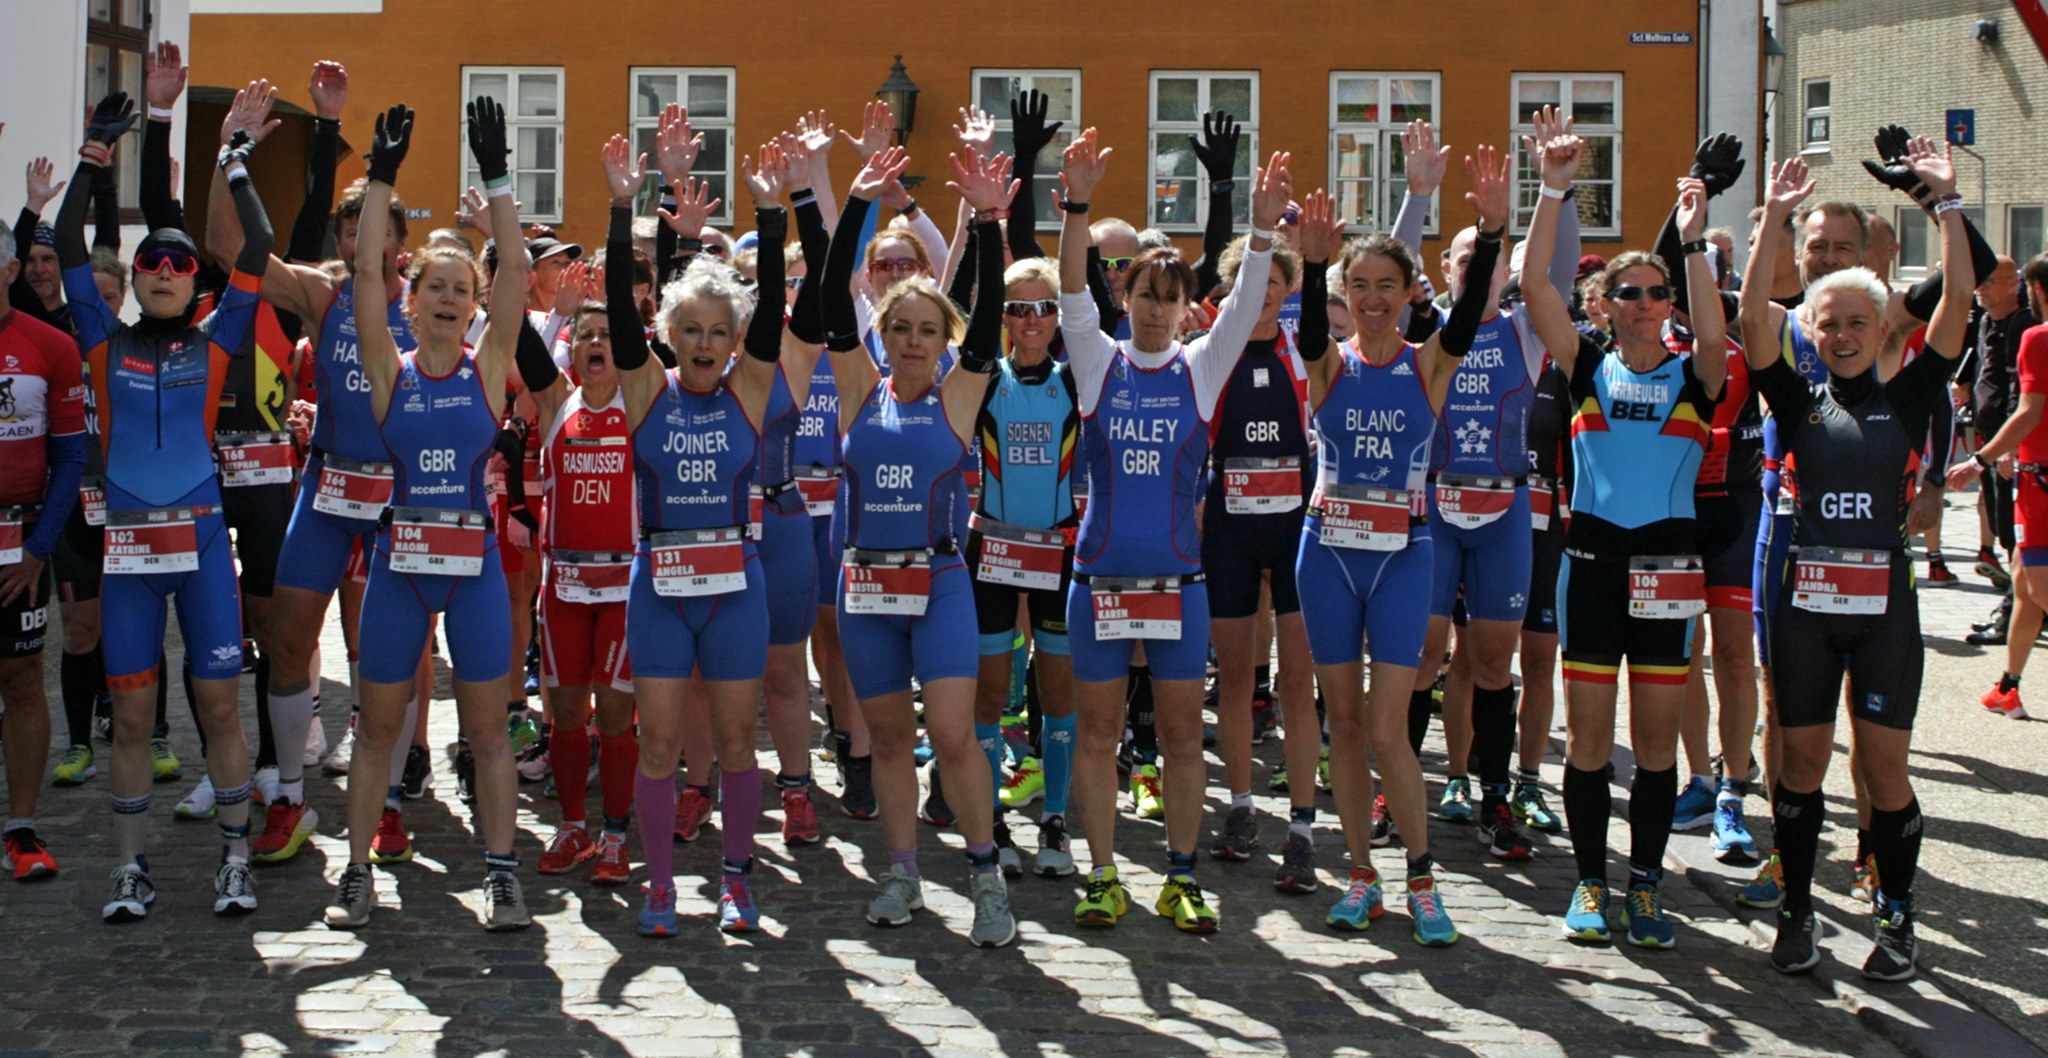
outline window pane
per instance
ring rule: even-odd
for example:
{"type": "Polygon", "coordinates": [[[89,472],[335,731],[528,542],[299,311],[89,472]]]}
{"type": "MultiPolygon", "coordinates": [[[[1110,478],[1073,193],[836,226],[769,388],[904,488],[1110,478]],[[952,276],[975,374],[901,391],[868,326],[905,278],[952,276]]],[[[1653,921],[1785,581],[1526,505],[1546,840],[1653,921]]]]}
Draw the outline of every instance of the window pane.
{"type": "Polygon", "coordinates": [[[1562,105],[1562,84],[1556,80],[1525,80],[1517,83],[1516,111],[1518,124],[1531,124],[1538,109],[1545,105],[1562,105]]]}
{"type": "Polygon", "coordinates": [[[1077,79],[1071,76],[1059,75],[1034,78],[1033,87],[1047,96],[1048,104],[1047,112],[1048,121],[1057,120],[1073,123],[1076,119],[1075,99],[1077,87],[1077,79]]]}
{"type": "Polygon", "coordinates": [[[1008,116],[1010,98],[1022,91],[1019,79],[1005,76],[982,76],[977,78],[976,103],[985,111],[1003,118],[1008,116]]]}
{"type": "Polygon", "coordinates": [[[723,174],[729,167],[729,140],[730,130],[719,128],[702,129],[704,142],[692,171],[712,170],[723,174]]]}
{"type": "Polygon", "coordinates": [[[92,0],[90,8],[90,18],[97,21],[110,22],[113,16],[112,0],[92,0]]]}
{"type": "Polygon", "coordinates": [[[144,9],[142,0],[123,0],[122,7],[122,16],[123,24],[128,27],[139,29],[144,27],[144,9]]]}
{"type": "Polygon", "coordinates": [[[558,212],[555,199],[556,177],[553,172],[520,173],[518,180],[520,200],[525,203],[525,214],[531,216],[553,216],[558,212]]]}
{"type": "Polygon", "coordinates": [[[1336,208],[1338,215],[1351,224],[1378,227],[1377,219],[1374,215],[1372,187],[1370,182],[1359,180],[1339,180],[1336,185],[1336,208]]]}
{"type": "Polygon", "coordinates": [[[518,78],[518,94],[517,117],[557,117],[556,76],[552,74],[521,74],[518,78]]]}
{"type": "Polygon", "coordinates": [[[729,81],[725,75],[690,75],[689,80],[689,95],[687,105],[694,118],[699,116],[721,120],[730,120],[731,112],[728,89],[729,81]]]}
{"type": "Polygon", "coordinates": [[[1612,125],[1616,122],[1617,101],[1616,97],[1617,83],[1609,79],[1574,81],[1572,93],[1572,116],[1578,123],[1612,125]]]}
{"type": "Polygon", "coordinates": [[[1244,149],[1238,157],[1232,194],[1232,216],[1237,223],[1248,223],[1250,198],[1254,181],[1250,177],[1254,159],[1260,158],[1258,138],[1255,133],[1248,131],[1243,136],[1244,149]]]}
{"type": "Polygon", "coordinates": [[[1581,156],[1579,169],[1575,180],[1612,180],[1615,174],[1616,152],[1616,140],[1614,136],[1584,136],[1587,145],[1581,156]]]}
{"type": "Polygon", "coordinates": [[[1389,81],[1390,111],[1388,121],[1402,123],[1415,120],[1434,121],[1435,82],[1421,78],[1397,78],[1389,81]]]}
{"type": "Polygon", "coordinates": [[[2008,236],[2008,255],[2023,263],[2044,250],[2044,243],[2048,243],[2048,220],[2041,206],[2013,207],[2009,215],[2008,236]]]}
{"type": "Polygon", "coordinates": [[[640,74],[635,77],[634,98],[634,113],[636,117],[650,118],[658,116],[664,106],[678,101],[677,77],[669,74],[640,74]]]}
{"type": "Polygon", "coordinates": [[[516,167],[522,169],[555,169],[558,164],[556,152],[558,130],[553,127],[525,127],[516,129],[517,143],[515,157],[516,167]]]}
{"type": "Polygon", "coordinates": [[[1336,137],[1334,177],[1339,180],[1356,179],[1370,180],[1378,174],[1374,166],[1375,134],[1368,133],[1364,135],[1341,134],[1336,137]]]}
{"type": "Polygon", "coordinates": [[[733,206],[729,183],[724,171],[705,171],[693,169],[693,177],[708,187],[707,200],[721,200],[721,205],[711,216],[716,219],[732,216],[733,206]]]}
{"type": "Polygon", "coordinates": [[[1252,81],[1248,78],[1217,78],[1210,82],[1210,109],[1226,111],[1241,123],[1256,123],[1257,117],[1252,104],[1252,81]]]}
{"type": "Polygon", "coordinates": [[[1034,177],[1035,205],[1035,215],[1040,224],[1040,230],[1044,231],[1044,224],[1061,220],[1062,216],[1055,197],[1062,187],[1057,173],[1052,175],[1039,175],[1034,177]]]}
{"type": "Polygon", "coordinates": [[[1897,209],[1895,226],[1899,247],[1897,266],[1901,269],[1926,269],[1929,263],[1930,224],[1921,210],[1902,208],[1897,209]]]}
{"type": "Polygon", "coordinates": [[[1192,78],[1167,77],[1156,80],[1155,121],[1198,121],[1198,82],[1192,78]]]}
{"type": "Polygon", "coordinates": [[[1825,144],[1831,142],[1831,117],[1827,114],[1816,114],[1807,116],[1806,123],[1805,142],[1809,144],[1825,144]]]}
{"type": "MultiPolygon", "coordinates": [[[[1160,133],[1155,135],[1155,177],[1193,177],[1199,173],[1199,163],[1184,133],[1160,133]]],[[[1245,156],[1245,152],[1239,151],[1241,162],[1245,156]]]]}
{"type": "Polygon", "coordinates": [[[1576,184],[1573,200],[1577,205],[1581,225],[1584,230],[1608,229],[1615,226],[1613,204],[1614,186],[1611,182],[1581,182],[1576,184]]]}
{"type": "Polygon", "coordinates": [[[1199,193],[1194,180],[1177,180],[1173,181],[1155,181],[1154,188],[1155,197],[1152,223],[1156,225],[1195,225],[1196,219],[1197,197],[1199,193]]]}
{"type": "Polygon", "coordinates": [[[87,54],[86,87],[86,98],[89,103],[95,103],[111,91],[111,67],[112,57],[109,47],[97,44],[89,44],[87,54]]]}
{"type": "Polygon", "coordinates": [[[1335,89],[1336,99],[1336,120],[1340,122],[1379,122],[1380,118],[1378,78],[1344,77],[1337,80],[1335,89]]]}
{"type": "Polygon", "coordinates": [[[1808,109],[1829,107],[1831,95],[1831,81],[1826,80],[1807,81],[1806,88],[1806,105],[1808,109]]]}
{"type": "Polygon", "coordinates": [[[118,52],[120,65],[120,89],[135,95],[141,94],[143,62],[141,53],[135,51],[123,50],[118,52]]]}
{"type": "Polygon", "coordinates": [[[469,80],[469,89],[462,103],[466,103],[478,96],[487,96],[502,103],[509,100],[508,81],[507,74],[473,74],[469,80]]]}

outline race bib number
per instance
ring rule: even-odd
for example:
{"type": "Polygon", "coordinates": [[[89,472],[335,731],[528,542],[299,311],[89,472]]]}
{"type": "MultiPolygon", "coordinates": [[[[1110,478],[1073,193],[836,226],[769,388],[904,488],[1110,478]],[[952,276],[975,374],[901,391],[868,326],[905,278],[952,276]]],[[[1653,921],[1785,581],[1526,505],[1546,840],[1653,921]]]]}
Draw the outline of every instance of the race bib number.
{"type": "Polygon", "coordinates": [[[1550,530],[1557,505],[1556,481],[1539,476],[1529,478],[1529,490],[1532,530],[1541,532],[1550,530]]]}
{"type": "Polygon", "coordinates": [[[131,574],[182,573],[196,571],[199,566],[196,536],[196,520],[210,510],[203,507],[109,512],[104,541],[103,573],[110,575],[131,574]]]}
{"type": "Polygon", "coordinates": [[[1310,512],[1319,518],[1318,541],[1328,547],[1389,552],[1407,547],[1412,519],[1412,498],[1408,491],[1354,486],[1330,485],[1317,489],[1310,512]]]}
{"type": "Polygon", "coordinates": [[[1125,639],[1179,639],[1182,630],[1180,578],[1121,578],[1095,577],[1090,583],[1095,639],[1100,640],[1125,639]]]}
{"type": "Polygon", "coordinates": [[[1513,506],[1517,484],[1514,479],[1445,473],[1440,475],[1436,487],[1437,511],[1446,523],[1461,529],[1476,529],[1496,521],[1513,506]]]}
{"type": "Polygon", "coordinates": [[[294,451],[289,434],[280,432],[220,433],[216,444],[223,487],[234,488],[291,483],[295,468],[294,451]]]}
{"type": "Polygon", "coordinates": [[[799,467],[795,473],[796,485],[804,500],[808,513],[813,517],[830,517],[835,509],[841,473],[838,467],[799,467]]]}
{"type": "Polygon", "coordinates": [[[650,539],[649,551],[653,586],[657,595],[674,598],[717,595],[743,590],[746,586],[744,536],[753,530],[749,527],[728,527],[714,529],[656,532],[650,539]]]}
{"type": "Polygon", "coordinates": [[[931,574],[929,556],[921,551],[895,552],[849,549],[843,565],[844,584],[841,597],[846,613],[886,616],[923,616],[929,604],[931,574]]]}
{"type": "Polygon", "coordinates": [[[1302,502],[1300,458],[1291,456],[1276,458],[1231,458],[1224,461],[1223,477],[1226,513],[1236,515],[1284,513],[1300,509],[1302,502]]]}
{"type": "Polygon", "coordinates": [[[399,507],[393,509],[389,548],[389,567],[393,572],[464,577],[481,575],[489,517],[481,512],[433,508],[399,507]]]}
{"type": "Polygon", "coordinates": [[[560,551],[550,556],[548,569],[556,597],[567,603],[596,604],[623,602],[628,599],[632,558],[630,554],[560,551]]]}
{"type": "Polygon", "coordinates": [[[976,516],[969,523],[981,536],[981,548],[975,579],[987,583],[1028,590],[1058,591],[1065,566],[1066,538],[1059,530],[1031,530],[976,516]]]}
{"type": "Polygon", "coordinates": [[[330,455],[324,458],[312,505],[314,510],[339,517],[368,520],[380,518],[393,496],[393,469],[391,464],[359,462],[330,455]]]}
{"type": "Polygon", "coordinates": [[[962,471],[962,479],[968,490],[971,499],[979,499],[982,491],[982,472],[979,468],[962,471]]]}
{"type": "Polygon", "coordinates": [[[24,521],[29,508],[17,506],[0,509],[0,567],[20,563],[23,557],[24,521]]]}
{"type": "Polygon", "coordinates": [[[759,542],[763,536],[765,501],[765,489],[757,483],[749,486],[747,538],[759,542]]]}
{"type": "Polygon", "coordinates": [[[1801,547],[1794,559],[1793,605],[1809,612],[1871,616],[1885,614],[1888,604],[1891,558],[1890,551],[1801,547]]]}
{"type": "Polygon", "coordinates": [[[90,476],[82,479],[79,496],[79,501],[87,524],[92,527],[103,527],[106,522],[106,498],[103,478],[90,476]]]}
{"type": "Polygon", "coordinates": [[[1652,619],[1682,619],[1700,615],[1706,611],[1704,563],[1698,555],[1678,556],[1636,556],[1629,561],[1630,617],[1652,619]]]}

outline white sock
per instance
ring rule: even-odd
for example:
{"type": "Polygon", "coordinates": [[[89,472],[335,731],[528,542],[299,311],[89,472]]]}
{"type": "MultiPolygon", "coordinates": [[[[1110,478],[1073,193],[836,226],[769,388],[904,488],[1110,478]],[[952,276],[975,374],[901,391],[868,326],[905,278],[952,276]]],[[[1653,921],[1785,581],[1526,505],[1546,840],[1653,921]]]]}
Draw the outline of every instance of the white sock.
{"type": "Polygon", "coordinates": [[[1248,791],[1232,793],[1231,804],[1232,808],[1251,808],[1253,804],[1252,793],[1248,791]]]}
{"type": "Polygon", "coordinates": [[[303,801],[303,753],[315,715],[315,699],[310,686],[296,693],[286,694],[272,689],[269,696],[269,710],[276,746],[290,748],[289,753],[281,748],[278,754],[279,794],[297,802],[303,801]]]}

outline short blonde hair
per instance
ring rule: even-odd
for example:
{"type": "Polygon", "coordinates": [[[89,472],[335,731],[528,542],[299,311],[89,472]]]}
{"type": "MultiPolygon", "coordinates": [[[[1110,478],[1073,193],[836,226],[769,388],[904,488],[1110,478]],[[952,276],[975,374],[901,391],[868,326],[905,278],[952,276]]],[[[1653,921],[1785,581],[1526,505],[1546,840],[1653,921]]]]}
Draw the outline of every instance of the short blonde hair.
{"type": "Polygon", "coordinates": [[[912,298],[923,298],[932,302],[939,308],[946,330],[948,344],[957,345],[965,336],[966,322],[959,310],[935,282],[927,276],[913,276],[894,284],[882,297],[874,308],[875,328],[878,333],[885,330],[897,308],[912,298]]]}
{"type": "MultiPolygon", "coordinates": [[[[1273,266],[1280,274],[1285,288],[1292,291],[1299,279],[1302,262],[1300,255],[1285,238],[1276,237],[1271,240],[1273,266]]],[[[1249,234],[1233,238],[1220,255],[1217,263],[1220,285],[1226,290],[1234,287],[1237,272],[1247,251],[1249,234]]],[[[1201,292],[1205,295],[1212,292],[1201,292]]]]}
{"type": "Polygon", "coordinates": [[[1885,317],[1891,292],[1883,281],[1870,269],[1858,266],[1831,273],[1815,281],[1806,288],[1805,300],[1817,304],[1824,295],[1841,292],[1853,292],[1866,297],[1873,305],[1876,317],[1881,320],[1885,317]]]}
{"type": "Polygon", "coordinates": [[[755,295],[744,283],[739,273],[713,256],[700,254],[692,259],[682,275],[670,281],[661,293],[661,305],[656,320],[657,332],[665,341],[672,341],[672,329],[685,304],[700,299],[724,300],[731,310],[733,326],[737,330],[754,309],[755,295]]]}
{"type": "Polygon", "coordinates": [[[1045,285],[1057,296],[1060,290],[1060,279],[1055,260],[1048,258],[1036,257],[1017,260],[1009,266],[1004,275],[1005,295],[1027,282],[1037,281],[1045,285]]]}

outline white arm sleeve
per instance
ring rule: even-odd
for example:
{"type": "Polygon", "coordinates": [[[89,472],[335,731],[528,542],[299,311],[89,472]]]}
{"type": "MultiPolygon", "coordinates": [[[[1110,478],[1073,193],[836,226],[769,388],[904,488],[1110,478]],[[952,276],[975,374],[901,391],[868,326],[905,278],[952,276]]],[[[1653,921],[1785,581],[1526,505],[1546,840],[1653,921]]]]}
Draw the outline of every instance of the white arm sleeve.
{"type": "Polygon", "coordinates": [[[1068,358],[1068,369],[1075,381],[1080,414],[1091,415],[1102,391],[1108,366],[1114,353],[1114,344],[1101,330],[1099,315],[1092,295],[1085,290],[1077,293],[1064,293],[1059,296],[1060,328],[1068,358]]]}
{"type": "Polygon", "coordinates": [[[1213,327],[1208,333],[1190,345],[1186,354],[1197,396],[1199,413],[1205,420],[1212,417],[1216,405],[1232,374],[1263,308],[1263,295],[1271,271],[1272,255],[1270,248],[1262,251],[1247,251],[1240,264],[1230,293],[1221,306],[1213,327]]]}
{"type": "Polygon", "coordinates": [[[944,235],[930,216],[929,211],[920,206],[910,225],[911,230],[924,245],[931,258],[931,264],[934,276],[945,276],[950,258],[950,251],[944,235]]]}

